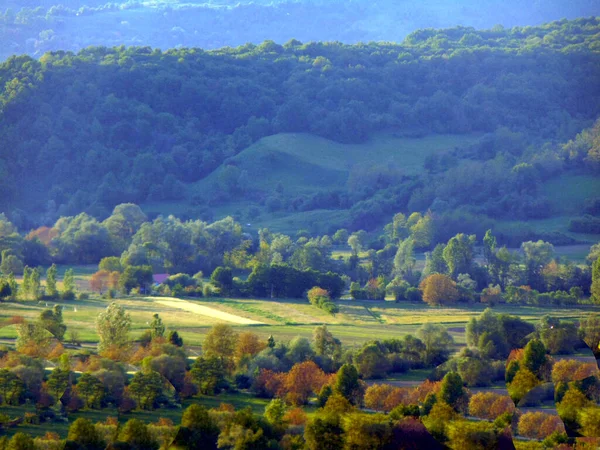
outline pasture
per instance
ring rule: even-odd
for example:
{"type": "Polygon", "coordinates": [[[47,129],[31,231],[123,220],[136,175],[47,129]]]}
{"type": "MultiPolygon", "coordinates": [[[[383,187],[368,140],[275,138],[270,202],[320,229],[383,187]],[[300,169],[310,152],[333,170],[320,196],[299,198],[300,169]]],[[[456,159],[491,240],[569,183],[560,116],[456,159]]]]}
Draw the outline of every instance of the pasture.
{"type": "MultiPolygon", "coordinates": [[[[288,341],[297,336],[311,338],[315,327],[324,323],[346,346],[358,346],[372,339],[387,339],[415,333],[425,323],[441,324],[447,327],[459,346],[465,344],[464,328],[470,319],[479,315],[486,308],[482,305],[459,305],[449,308],[431,307],[423,303],[410,303],[406,302],[339,300],[340,313],[331,315],[301,299],[235,299],[209,298],[181,300],[163,297],[127,297],[114,300],[125,308],[132,317],[132,338],[136,339],[146,330],[155,312],[160,315],[168,329],[177,330],[187,345],[196,346],[200,345],[211,326],[218,323],[229,323],[239,332],[251,330],[265,339],[272,334],[277,340],[288,341]]],[[[95,319],[107,306],[111,300],[93,298],[86,300],[62,301],[64,321],[68,328],[66,336],[68,340],[70,331],[75,331],[80,342],[93,345],[98,339],[95,327],[95,319]]],[[[591,309],[565,308],[547,308],[504,305],[493,308],[497,312],[513,314],[533,323],[546,314],[564,319],[576,321],[590,313],[591,309]]],[[[46,306],[51,307],[54,302],[33,302],[3,303],[0,309],[0,321],[17,315],[29,320],[35,320],[46,306]]],[[[0,327],[0,338],[8,343],[17,336],[15,325],[0,327]]]]}

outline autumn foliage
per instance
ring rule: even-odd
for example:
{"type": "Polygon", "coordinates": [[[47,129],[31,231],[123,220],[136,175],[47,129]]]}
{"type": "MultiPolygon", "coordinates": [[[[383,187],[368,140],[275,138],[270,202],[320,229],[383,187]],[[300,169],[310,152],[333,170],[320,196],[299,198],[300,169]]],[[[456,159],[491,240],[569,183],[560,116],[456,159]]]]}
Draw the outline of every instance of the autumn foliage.
{"type": "Polygon", "coordinates": [[[552,380],[554,383],[563,382],[578,381],[598,374],[598,366],[594,363],[586,363],[576,360],[560,360],[555,363],[552,369],[552,380]]]}
{"type": "Polygon", "coordinates": [[[364,403],[365,407],[378,411],[388,412],[392,410],[396,407],[402,404],[406,404],[410,393],[409,389],[395,387],[388,384],[378,384],[367,387],[364,397],[364,403]]]}
{"type": "Polygon", "coordinates": [[[515,407],[514,403],[510,397],[490,392],[481,392],[473,395],[469,402],[469,414],[475,417],[489,420],[493,420],[505,413],[512,413],[515,411],[515,407]]]}
{"type": "Polygon", "coordinates": [[[533,439],[544,439],[554,433],[554,432],[565,433],[565,428],[563,423],[559,416],[538,412],[530,412],[522,415],[519,420],[518,425],[518,431],[520,435],[533,439]]]}
{"type": "Polygon", "coordinates": [[[432,274],[423,280],[419,286],[422,292],[423,300],[430,305],[435,306],[453,304],[459,299],[459,293],[455,283],[451,278],[446,275],[440,274],[432,274]]]}
{"type": "Polygon", "coordinates": [[[257,393],[270,397],[276,397],[284,399],[288,402],[295,405],[301,405],[306,404],[311,395],[315,395],[321,390],[323,386],[331,382],[331,377],[326,374],[312,361],[306,361],[294,365],[288,373],[274,372],[264,368],[259,374],[254,383],[254,388],[257,393]]]}

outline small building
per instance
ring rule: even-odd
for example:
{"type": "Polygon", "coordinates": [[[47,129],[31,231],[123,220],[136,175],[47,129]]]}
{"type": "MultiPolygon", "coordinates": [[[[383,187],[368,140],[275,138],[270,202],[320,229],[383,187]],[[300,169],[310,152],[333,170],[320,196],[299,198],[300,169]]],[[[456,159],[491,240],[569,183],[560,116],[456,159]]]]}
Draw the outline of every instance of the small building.
{"type": "Polygon", "coordinates": [[[153,282],[155,285],[159,285],[165,282],[170,275],[168,274],[153,274],[153,282]]]}

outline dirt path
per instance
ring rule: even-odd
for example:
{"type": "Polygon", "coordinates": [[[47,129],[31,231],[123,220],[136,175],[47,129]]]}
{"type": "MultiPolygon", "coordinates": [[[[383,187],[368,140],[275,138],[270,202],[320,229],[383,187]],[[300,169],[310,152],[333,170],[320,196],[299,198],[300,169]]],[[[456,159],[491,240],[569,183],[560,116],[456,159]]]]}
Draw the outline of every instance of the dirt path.
{"type": "Polygon", "coordinates": [[[194,313],[200,315],[217,319],[227,322],[243,325],[262,325],[264,323],[214,309],[206,306],[200,305],[184,300],[167,297],[147,297],[151,300],[162,305],[194,313]]]}

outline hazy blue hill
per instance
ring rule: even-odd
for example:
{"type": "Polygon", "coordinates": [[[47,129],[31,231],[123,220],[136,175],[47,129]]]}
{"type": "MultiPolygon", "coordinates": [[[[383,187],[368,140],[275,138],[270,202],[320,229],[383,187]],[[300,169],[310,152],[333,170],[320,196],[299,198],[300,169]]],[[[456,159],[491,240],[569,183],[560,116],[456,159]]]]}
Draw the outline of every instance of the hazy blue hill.
{"type": "Polygon", "coordinates": [[[341,41],[347,43],[375,41],[401,41],[415,29],[453,27],[458,25],[479,28],[491,28],[498,24],[506,27],[535,25],[554,20],[600,15],[600,2],[593,0],[556,0],[525,2],[514,0],[478,0],[370,1],[364,0],[342,1],[204,1],[192,0],[170,1],[162,0],[144,1],[68,0],[33,0],[21,1],[9,0],[0,7],[0,59],[19,53],[38,55],[51,50],[77,50],[90,46],[142,45],[165,49],[178,46],[199,47],[208,49],[262,42],[267,39],[282,43],[294,38],[303,41],[341,41]],[[3,16],[4,8],[11,9],[3,16]]]}

